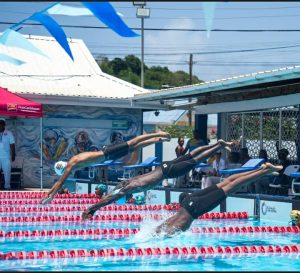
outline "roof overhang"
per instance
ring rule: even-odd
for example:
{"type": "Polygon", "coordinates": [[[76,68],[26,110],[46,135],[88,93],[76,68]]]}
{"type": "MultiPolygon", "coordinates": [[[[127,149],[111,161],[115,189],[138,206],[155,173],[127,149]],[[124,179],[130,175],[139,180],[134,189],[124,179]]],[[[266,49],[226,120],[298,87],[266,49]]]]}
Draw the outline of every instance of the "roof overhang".
{"type": "Polygon", "coordinates": [[[228,112],[235,108],[240,110],[266,108],[299,104],[300,94],[300,65],[294,67],[290,67],[255,73],[202,83],[190,86],[167,89],[156,91],[146,94],[136,95],[133,99],[134,103],[142,102],[157,101],[161,103],[169,104],[173,102],[171,108],[182,109],[195,109],[193,110],[209,113],[228,112]]]}
{"type": "Polygon", "coordinates": [[[80,97],[82,96],[72,97],[68,96],[48,95],[30,94],[26,93],[21,96],[30,100],[34,100],[38,102],[43,104],[56,105],[62,105],[85,106],[103,107],[126,108],[134,108],[148,110],[169,110],[169,105],[163,105],[154,101],[155,102],[138,102],[133,105],[131,99],[126,98],[124,99],[97,98],[91,97],[80,97]]]}

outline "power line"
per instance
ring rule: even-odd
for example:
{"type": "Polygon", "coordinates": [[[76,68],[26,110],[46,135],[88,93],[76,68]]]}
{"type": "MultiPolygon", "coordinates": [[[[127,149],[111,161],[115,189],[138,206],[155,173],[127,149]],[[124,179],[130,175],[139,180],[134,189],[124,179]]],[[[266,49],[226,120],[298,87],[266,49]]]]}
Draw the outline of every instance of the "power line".
{"type": "MultiPolygon", "coordinates": [[[[212,29],[209,31],[214,32],[300,32],[300,29],[212,29]]],[[[197,29],[189,28],[185,29],[177,28],[148,28],[144,27],[144,30],[151,31],[173,31],[200,32],[205,32],[208,30],[204,29],[197,29]]],[[[70,28],[94,29],[110,29],[110,28],[103,26],[93,26],[73,25],[60,25],[61,27],[70,28]]],[[[24,23],[21,25],[32,26],[42,26],[42,24],[34,23],[24,23]]],[[[17,24],[16,23],[12,22],[6,22],[2,21],[0,24],[13,25],[17,24]]],[[[141,30],[141,28],[139,27],[134,27],[130,29],[137,30],[141,30]]]]}
{"type": "MultiPolygon", "coordinates": [[[[262,18],[260,19],[267,18],[275,18],[294,17],[299,17],[300,15],[300,14],[285,14],[283,15],[263,15],[247,16],[227,17],[215,17],[214,20],[222,20],[247,19],[255,19],[262,18]]],[[[184,19],[201,20],[205,20],[205,18],[201,17],[167,17],[151,16],[151,20],[173,19],[184,19]]],[[[31,13],[25,12],[14,12],[7,10],[0,10],[0,14],[2,12],[8,12],[18,14],[29,14],[31,13]]],[[[135,17],[131,17],[125,16],[126,20],[135,20],[137,19],[136,15],[135,17]]]]}
{"type": "MultiPolygon", "coordinates": [[[[160,55],[167,56],[165,55],[174,56],[190,54],[199,55],[218,54],[222,54],[239,53],[250,52],[265,51],[269,50],[282,49],[291,48],[300,47],[300,44],[296,44],[298,45],[283,46],[273,47],[264,48],[248,49],[229,50],[217,51],[208,51],[184,53],[145,53],[145,55],[152,56],[156,56],[160,55]]],[[[105,55],[117,55],[113,53],[112,53],[108,53],[105,55]]]]}

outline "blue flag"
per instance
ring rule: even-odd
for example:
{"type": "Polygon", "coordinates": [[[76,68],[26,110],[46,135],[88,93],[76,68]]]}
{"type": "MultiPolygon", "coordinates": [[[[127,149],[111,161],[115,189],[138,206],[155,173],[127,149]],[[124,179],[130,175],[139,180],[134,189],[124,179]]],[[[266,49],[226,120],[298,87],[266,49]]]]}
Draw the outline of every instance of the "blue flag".
{"type": "Polygon", "coordinates": [[[0,52],[0,61],[8,62],[13,64],[16,65],[21,65],[25,63],[25,62],[18,59],[16,59],[8,55],[4,54],[1,54],[0,52]]]}
{"type": "Polygon", "coordinates": [[[132,31],[123,21],[118,15],[112,6],[109,2],[81,2],[84,6],[90,10],[94,15],[95,16],[107,26],[121,36],[126,37],[133,37],[140,36],[140,35],[132,31]]]}
{"type": "Polygon", "coordinates": [[[61,46],[71,58],[74,62],[74,59],[65,34],[62,28],[57,24],[55,20],[54,20],[49,16],[45,14],[41,13],[36,13],[34,14],[27,19],[37,21],[45,26],[46,28],[61,46]]]}
{"type": "Polygon", "coordinates": [[[1,36],[0,37],[0,43],[7,46],[12,47],[16,47],[42,55],[47,57],[41,50],[36,47],[30,42],[25,38],[24,39],[23,35],[9,28],[10,29],[5,30],[1,36]]]}

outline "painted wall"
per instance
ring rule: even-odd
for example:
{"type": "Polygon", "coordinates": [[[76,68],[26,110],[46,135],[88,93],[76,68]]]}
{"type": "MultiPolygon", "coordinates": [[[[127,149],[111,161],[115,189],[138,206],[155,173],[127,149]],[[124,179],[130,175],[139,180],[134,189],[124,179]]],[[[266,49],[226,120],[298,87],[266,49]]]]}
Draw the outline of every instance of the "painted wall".
{"type": "MultiPolygon", "coordinates": [[[[44,105],[43,130],[43,187],[50,187],[57,177],[53,168],[55,162],[61,160],[67,160],[80,152],[87,151],[98,150],[104,145],[125,141],[141,134],[142,130],[142,110],[133,109],[103,108],[93,107],[71,106],[44,105]]],[[[8,118],[6,127],[14,133],[16,140],[16,144],[17,156],[23,160],[23,178],[25,187],[40,187],[40,120],[31,118],[8,118]]],[[[125,162],[132,159],[134,155],[138,161],[138,154],[132,154],[120,159],[125,162]]]]}

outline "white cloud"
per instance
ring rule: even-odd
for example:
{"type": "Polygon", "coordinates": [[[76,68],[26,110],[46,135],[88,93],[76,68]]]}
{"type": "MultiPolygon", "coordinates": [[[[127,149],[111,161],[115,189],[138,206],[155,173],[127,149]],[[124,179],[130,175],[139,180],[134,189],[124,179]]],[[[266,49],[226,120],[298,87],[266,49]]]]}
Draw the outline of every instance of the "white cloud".
{"type": "MultiPolygon", "coordinates": [[[[145,50],[147,50],[147,46],[151,47],[159,48],[155,50],[155,52],[171,54],[170,53],[174,52],[178,52],[182,51],[182,54],[172,56],[168,55],[146,56],[145,58],[145,62],[147,65],[147,60],[154,60],[161,61],[160,66],[167,66],[171,71],[175,71],[182,70],[188,72],[189,70],[189,53],[193,53],[189,49],[189,44],[201,44],[204,38],[199,32],[173,31],[153,32],[145,33],[145,50]],[[186,62],[186,66],[182,65],[170,64],[166,63],[169,61],[170,63],[179,62],[186,62]],[[186,49],[179,50],[178,47],[181,48],[183,43],[186,43],[186,49]],[[180,43],[180,46],[177,44],[180,43]],[[161,47],[161,50],[158,49],[161,47]]],[[[194,22],[190,19],[183,18],[185,19],[170,20],[166,25],[160,27],[163,28],[192,29],[197,27],[194,22]]],[[[151,62],[148,66],[152,66],[151,62]]]]}

